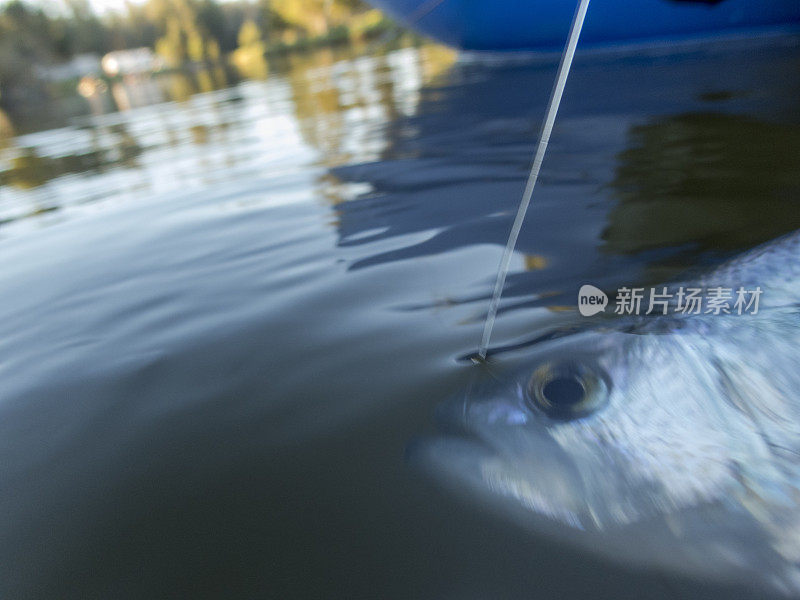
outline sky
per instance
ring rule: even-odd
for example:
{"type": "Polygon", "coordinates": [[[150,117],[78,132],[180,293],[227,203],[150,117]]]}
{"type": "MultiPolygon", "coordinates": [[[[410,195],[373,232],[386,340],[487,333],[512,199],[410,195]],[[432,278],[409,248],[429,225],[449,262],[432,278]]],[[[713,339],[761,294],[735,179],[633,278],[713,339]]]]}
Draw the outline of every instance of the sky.
{"type": "MultiPolygon", "coordinates": [[[[111,11],[125,11],[126,0],[89,0],[89,2],[95,12],[99,14],[104,14],[111,11]]],[[[67,3],[63,0],[22,0],[27,4],[42,7],[49,12],[57,13],[62,12],[66,9],[67,3]]],[[[0,6],[7,3],[10,0],[0,0],[0,6]]],[[[144,0],[130,0],[135,3],[139,3],[144,0]]]]}
{"type": "Polygon", "coordinates": [[[89,0],[92,7],[97,14],[103,14],[110,11],[125,11],[125,6],[126,4],[125,0],[89,0]]]}

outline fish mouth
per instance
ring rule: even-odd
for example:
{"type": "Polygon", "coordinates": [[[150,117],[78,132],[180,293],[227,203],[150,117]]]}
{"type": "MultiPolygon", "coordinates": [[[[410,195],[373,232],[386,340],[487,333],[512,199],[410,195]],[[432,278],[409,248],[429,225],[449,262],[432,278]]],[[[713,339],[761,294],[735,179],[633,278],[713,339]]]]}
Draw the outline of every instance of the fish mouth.
{"type": "MultiPolygon", "coordinates": [[[[407,448],[407,458],[411,464],[433,478],[461,502],[485,510],[521,526],[534,536],[561,546],[574,548],[627,568],[653,570],[711,582],[749,586],[772,591],[792,589],[781,574],[786,565],[771,547],[763,532],[749,515],[738,513],[722,503],[713,502],[670,513],[648,514],[636,519],[600,517],[591,502],[585,500],[589,493],[576,470],[563,455],[551,454],[547,459],[533,462],[531,468],[522,468],[511,458],[474,436],[441,435],[415,439],[407,448]]],[[[533,445],[543,453],[553,451],[555,446],[544,442],[533,445]]]]}
{"type": "Polygon", "coordinates": [[[539,431],[537,423],[530,423],[531,416],[520,393],[482,402],[478,407],[470,401],[470,394],[441,404],[436,408],[435,421],[441,435],[419,438],[409,446],[408,455],[412,462],[441,480],[473,492],[473,496],[491,501],[501,498],[535,516],[542,516],[542,526],[562,525],[582,532],[594,527],[591,519],[587,519],[587,489],[572,459],[546,430],[539,431]]]}
{"type": "Polygon", "coordinates": [[[647,569],[719,583],[755,586],[761,590],[794,589],[785,577],[786,565],[753,515],[725,497],[680,508],[660,506],[656,490],[635,479],[609,455],[600,452],[588,458],[564,448],[524,405],[524,401],[505,391],[476,405],[471,394],[441,404],[436,410],[437,434],[416,438],[407,448],[408,463],[448,490],[457,500],[515,523],[535,536],[560,546],[576,548],[627,568],[647,569]]]}
{"type": "Polygon", "coordinates": [[[472,497],[493,503],[499,498],[504,499],[527,513],[529,518],[541,518],[540,527],[555,531],[565,526],[578,531],[586,531],[586,524],[582,522],[581,515],[585,508],[580,501],[584,492],[582,484],[564,458],[558,456],[555,445],[540,444],[538,452],[551,452],[548,460],[525,465],[524,469],[488,446],[476,436],[464,436],[446,435],[416,439],[409,447],[408,454],[410,461],[456,489],[472,491],[472,497]]]}

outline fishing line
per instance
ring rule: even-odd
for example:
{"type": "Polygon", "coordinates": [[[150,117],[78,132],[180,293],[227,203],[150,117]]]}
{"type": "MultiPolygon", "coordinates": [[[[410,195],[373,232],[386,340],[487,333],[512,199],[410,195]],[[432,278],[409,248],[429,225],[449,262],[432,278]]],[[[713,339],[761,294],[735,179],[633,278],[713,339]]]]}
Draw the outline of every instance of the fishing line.
{"type": "Polygon", "coordinates": [[[487,314],[478,356],[481,360],[485,360],[495,320],[511,259],[539,174],[563,93],[590,0],[580,0],[571,25],[567,43],[562,54],[554,86],[549,100],[545,118],[540,132],[538,145],[529,174],[524,192],[501,259],[494,290],[487,314]]]}

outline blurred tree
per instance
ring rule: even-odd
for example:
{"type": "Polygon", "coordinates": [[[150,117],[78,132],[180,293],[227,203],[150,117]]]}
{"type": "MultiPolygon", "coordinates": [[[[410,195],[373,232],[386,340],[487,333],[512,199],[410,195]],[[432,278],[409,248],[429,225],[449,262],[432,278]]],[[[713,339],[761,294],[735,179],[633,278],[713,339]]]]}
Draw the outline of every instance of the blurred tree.
{"type": "Polygon", "coordinates": [[[243,23],[238,36],[239,48],[231,55],[231,60],[241,75],[252,78],[262,79],[266,77],[268,69],[265,57],[266,47],[261,30],[254,20],[250,19],[243,23]]]}
{"type": "Polygon", "coordinates": [[[368,10],[368,6],[360,0],[263,0],[273,16],[271,25],[277,29],[293,29],[308,37],[318,37],[327,35],[333,27],[344,26],[353,15],[368,10]]]}
{"type": "Polygon", "coordinates": [[[311,35],[322,35],[328,32],[330,24],[330,9],[332,3],[328,0],[271,0],[270,6],[286,23],[311,35]]]}
{"type": "Polygon", "coordinates": [[[0,13],[0,109],[4,109],[10,114],[20,111],[28,111],[42,104],[48,97],[46,85],[40,80],[39,73],[41,66],[49,64],[53,60],[54,50],[50,39],[51,31],[50,22],[41,9],[34,10],[18,0],[14,0],[6,5],[0,13]]]}
{"type": "Polygon", "coordinates": [[[89,52],[101,54],[108,50],[108,41],[105,28],[94,12],[88,0],[64,0],[71,13],[71,18],[67,25],[67,44],[70,55],[89,52]]]}
{"type": "Polygon", "coordinates": [[[219,45],[209,32],[199,17],[200,4],[191,0],[149,0],[146,7],[148,18],[157,25],[163,25],[162,33],[155,45],[156,52],[163,57],[169,66],[176,68],[188,61],[199,63],[216,63],[220,57],[219,45]]]}
{"type": "Polygon", "coordinates": [[[51,100],[51,64],[68,61],[77,54],[87,53],[104,54],[110,51],[142,47],[154,49],[175,70],[191,63],[191,75],[200,89],[223,86],[226,80],[223,57],[228,55],[239,72],[251,77],[265,77],[267,68],[265,55],[270,48],[284,48],[297,42],[302,46],[315,39],[319,43],[366,37],[380,24],[380,16],[359,0],[174,0],[126,0],[125,10],[99,16],[93,11],[91,0],[64,0],[59,9],[44,9],[48,0],[0,0],[0,108],[13,118],[18,113],[44,114],[42,106],[51,100]]]}

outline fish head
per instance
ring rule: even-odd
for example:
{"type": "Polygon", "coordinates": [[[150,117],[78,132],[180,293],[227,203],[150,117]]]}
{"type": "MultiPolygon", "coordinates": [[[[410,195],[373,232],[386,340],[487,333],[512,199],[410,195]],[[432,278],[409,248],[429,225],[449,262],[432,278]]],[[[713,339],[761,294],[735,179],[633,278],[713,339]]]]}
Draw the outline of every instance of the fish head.
{"type": "Polygon", "coordinates": [[[771,588],[786,590],[787,566],[800,557],[786,557],[797,549],[781,550],[776,532],[795,523],[798,502],[784,486],[785,477],[765,437],[764,399],[749,396],[781,393],[778,385],[766,385],[760,360],[748,360],[727,329],[661,323],[659,327],[590,329],[548,341],[514,361],[507,370],[478,374],[465,393],[441,406],[437,416],[443,435],[420,441],[415,452],[442,479],[501,510],[536,531],[629,565],[675,571],[705,579],[742,580],[752,583],[755,576],[768,578],[771,588]],[[720,344],[716,334],[730,340],[720,344]]]}

